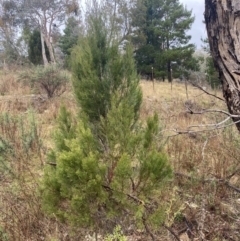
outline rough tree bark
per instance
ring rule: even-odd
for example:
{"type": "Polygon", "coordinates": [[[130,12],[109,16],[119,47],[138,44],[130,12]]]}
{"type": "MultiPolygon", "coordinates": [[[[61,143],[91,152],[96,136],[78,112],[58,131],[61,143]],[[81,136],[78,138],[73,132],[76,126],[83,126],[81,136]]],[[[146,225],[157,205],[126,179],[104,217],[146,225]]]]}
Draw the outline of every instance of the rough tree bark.
{"type": "Polygon", "coordinates": [[[240,132],[240,0],[205,0],[205,19],[211,53],[214,61],[215,66],[218,70],[220,79],[222,83],[223,89],[223,94],[227,104],[230,113],[234,115],[239,115],[239,117],[232,118],[240,132]]]}

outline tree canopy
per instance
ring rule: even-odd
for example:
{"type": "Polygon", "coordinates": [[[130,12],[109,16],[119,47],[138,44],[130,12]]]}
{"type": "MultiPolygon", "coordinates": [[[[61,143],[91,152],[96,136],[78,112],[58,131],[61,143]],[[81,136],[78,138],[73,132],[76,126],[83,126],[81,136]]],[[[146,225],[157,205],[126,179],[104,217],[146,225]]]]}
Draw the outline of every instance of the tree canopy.
{"type": "MultiPolygon", "coordinates": [[[[179,69],[194,70],[198,69],[197,62],[192,57],[194,50],[194,45],[188,43],[191,37],[187,34],[194,20],[192,12],[188,10],[177,0],[139,0],[129,1],[125,0],[97,1],[88,1],[84,9],[84,16],[77,18],[76,14],[80,16],[80,8],[77,0],[53,0],[49,1],[43,0],[23,0],[19,1],[13,0],[5,0],[1,2],[3,10],[1,16],[0,27],[2,31],[3,43],[7,45],[6,49],[12,49],[12,53],[25,55],[28,53],[20,53],[17,44],[18,39],[14,37],[14,33],[22,33],[27,26],[31,32],[35,29],[40,32],[41,41],[42,57],[44,65],[57,62],[56,57],[59,46],[65,58],[69,58],[70,50],[73,45],[75,45],[79,34],[85,35],[88,28],[90,28],[88,19],[95,13],[102,12],[102,17],[107,28],[108,36],[111,41],[116,41],[123,48],[126,43],[130,41],[134,46],[138,72],[144,75],[150,75],[152,67],[154,68],[154,77],[172,80],[171,72],[177,77],[183,72],[179,69]],[[55,37],[56,33],[60,34],[61,26],[65,24],[65,28],[61,37],[57,39],[55,37]],[[50,59],[46,55],[48,50],[50,59]],[[173,66],[172,62],[178,63],[173,66]]],[[[28,41],[25,41],[23,48],[27,49],[28,41]]]]}
{"type": "Polygon", "coordinates": [[[60,38],[58,44],[58,45],[60,48],[65,57],[65,65],[68,66],[69,66],[69,59],[71,52],[72,48],[77,44],[78,38],[81,32],[81,24],[76,18],[72,17],[71,17],[69,18],[68,18],[65,25],[65,29],[63,30],[63,34],[60,38]]]}
{"type": "Polygon", "coordinates": [[[208,82],[212,88],[216,88],[220,86],[221,84],[220,82],[218,73],[214,65],[213,59],[210,52],[209,40],[207,38],[203,40],[202,40],[204,44],[203,48],[205,52],[207,52],[209,56],[206,57],[206,71],[205,71],[207,83],[208,82]]]}
{"type": "MultiPolygon", "coordinates": [[[[197,66],[189,63],[194,63],[188,60],[193,58],[192,55],[195,49],[194,45],[189,43],[191,36],[186,33],[190,28],[194,20],[194,18],[191,11],[187,10],[178,0],[138,0],[133,11],[133,25],[135,30],[133,35],[132,40],[136,47],[135,56],[137,63],[139,73],[146,75],[150,75],[152,66],[154,69],[154,73],[156,77],[167,78],[170,82],[172,79],[171,73],[173,68],[178,68],[172,65],[172,61],[178,64],[176,65],[188,69],[193,69],[197,66]]],[[[179,72],[179,68],[178,70],[174,72],[179,72]]]]}

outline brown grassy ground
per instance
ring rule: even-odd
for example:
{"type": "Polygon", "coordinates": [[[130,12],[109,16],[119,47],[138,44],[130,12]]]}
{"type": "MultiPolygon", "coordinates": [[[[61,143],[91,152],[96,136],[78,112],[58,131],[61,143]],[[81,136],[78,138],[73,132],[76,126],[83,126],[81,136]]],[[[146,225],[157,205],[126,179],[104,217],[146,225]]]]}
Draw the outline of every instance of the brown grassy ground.
{"type": "MultiPolygon", "coordinates": [[[[225,103],[191,86],[188,86],[188,96],[186,93],[185,84],[173,83],[172,90],[170,84],[160,82],[155,84],[154,89],[152,83],[143,81],[141,84],[144,98],[142,110],[142,117],[144,118],[155,111],[159,114],[163,122],[163,138],[167,138],[166,148],[175,172],[174,188],[178,188],[176,202],[182,215],[181,222],[177,222],[175,217],[174,221],[169,223],[175,232],[182,237],[182,240],[240,240],[240,214],[239,189],[233,189],[240,186],[239,171],[239,135],[234,125],[226,128],[215,128],[219,126],[209,125],[218,123],[227,118],[223,115],[214,113],[202,114],[188,114],[189,108],[198,113],[204,109],[211,109],[226,110],[225,103]],[[215,129],[211,131],[205,131],[210,129],[215,129]]],[[[209,91],[210,93],[222,97],[221,91],[209,91]]],[[[232,124],[229,120],[225,125],[232,124]]]]}
{"type": "MultiPolygon", "coordinates": [[[[141,119],[144,120],[150,115],[157,112],[161,121],[162,129],[162,139],[165,143],[165,149],[169,156],[175,174],[171,189],[171,195],[165,198],[169,200],[166,224],[181,240],[240,240],[240,199],[239,190],[240,184],[239,159],[240,153],[239,148],[240,140],[239,135],[235,127],[221,128],[210,124],[214,124],[223,121],[226,116],[214,113],[198,114],[189,114],[189,109],[199,112],[205,109],[226,109],[225,103],[189,85],[187,92],[184,83],[173,83],[172,88],[169,83],[155,82],[154,87],[152,82],[140,81],[143,92],[143,102],[141,110],[141,119]]],[[[12,182],[5,176],[0,177],[1,184],[0,193],[0,240],[86,240],[81,237],[69,238],[67,226],[45,216],[42,212],[36,194],[36,187],[41,176],[41,169],[45,162],[47,150],[52,146],[51,134],[56,122],[58,111],[61,104],[66,105],[71,111],[76,112],[76,104],[70,87],[64,95],[48,100],[42,96],[33,95],[30,88],[22,85],[17,80],[17,73],[0,73],[0,111],[22,116],[26,119],[31,108],[35,114],[38,127],[38,138],[42,140],[41,151],[37,152],[39,143],[35,141],[31,155],[31,160],[22,151],[17,141],[18,158],[14,163],[18,168],[19,177],[12,182]]],[[[164,229],[159,231],[157,240],[174,240],[173,234],[164,229]]],[[[211,93],[221,97],[221,91],[215,92],[210,90],[211,93]]],[[[140,240],[147,240],[136,233],[140,240]]],[[[7,132],[2,125],[1,130],[7,132]]],[[[230,120],[224,124],[231,124],[230,120]]],[[[26,126],[31,125],[26,121],[26,126]]],[[[20,134],[16,132],[16,136],[20,134]]]]}

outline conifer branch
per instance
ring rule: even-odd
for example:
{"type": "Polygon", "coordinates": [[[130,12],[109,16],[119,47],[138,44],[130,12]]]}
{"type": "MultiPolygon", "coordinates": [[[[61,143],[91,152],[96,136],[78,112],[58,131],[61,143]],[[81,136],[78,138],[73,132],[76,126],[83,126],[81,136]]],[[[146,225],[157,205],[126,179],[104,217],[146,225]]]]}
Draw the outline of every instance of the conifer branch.
{"type": "MultiPolygon", "coordinates": [[[[131,199],[135,202],[139,204],[137,205],[143,205],[145,209],[149,209],[148,208],[144,201],[143,201],[135,196],[131,195],[132,194],[124,193],[124,192],[122,193],[131,199]]],[[[102,185],[102,187],[109,191],[114,192],[115,190],[110,187],[106,185],[102,185]]]]}

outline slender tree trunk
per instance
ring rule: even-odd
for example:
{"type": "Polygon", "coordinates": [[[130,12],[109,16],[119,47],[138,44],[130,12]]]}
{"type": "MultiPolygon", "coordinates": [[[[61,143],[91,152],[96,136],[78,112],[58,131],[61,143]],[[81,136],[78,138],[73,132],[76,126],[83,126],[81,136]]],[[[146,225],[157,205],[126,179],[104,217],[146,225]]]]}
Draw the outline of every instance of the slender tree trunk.
{"type": "Polygon", "coordinates": [[[40,31],[41,41],[42,51],[42,55],[44,66],[47,66],[48,64],[48,62],[46,54],[45,46],[44,41],[44,37],[42,31],[40,31]]]}
{"type": "MultiPolygon", "coordinates": [[[[168,78],[168,82],[172,82],[172,74],[171,65],[171,61],[168,61],[167,64],[167,70],[168,78]]],[[[167,36],[167,51],[169,51],[170,47],[169,40],[167,36]]]]}
{"type": "Polygon", "coordinates": [[[48,38],[46,35],[44,39],[49,51],[51,62],[51,63],[55,64],[56,62],[54,54],[53,46],[52,45],[49,38],[48,38]]]}
{"type": "Polygon", "coordinates": [[[168,80],[170,82],[172,82],[172,74],[171,67],[171,63],[169,60],[167,64],[168,80]]]}
{"type": "Polygon", "coordinates": [[[232,118],[240,132],[240,35],[239,37],[240,29],[240,0],[205,0],[205,19],[206,25],[210,46],[211,53],[213,58],[215,67],[219,70],[219,77],[222,83],[223,94],[227,104],[230,113],[235,115],[239,115],[239,117],[232,118]]]}

